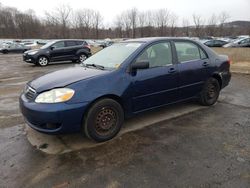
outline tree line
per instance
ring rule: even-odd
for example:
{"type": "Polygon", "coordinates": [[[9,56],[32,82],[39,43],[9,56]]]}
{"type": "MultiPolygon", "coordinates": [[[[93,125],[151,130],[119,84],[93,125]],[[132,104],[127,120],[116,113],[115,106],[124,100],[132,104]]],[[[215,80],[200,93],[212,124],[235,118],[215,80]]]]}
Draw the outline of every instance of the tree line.
{"type": "Polygon", "coordinates": [[[142,37],[165,36],[201,37],[204,36],[228,36],[250,34],[250,28],[246,29],[229,25],[226,23],[230,20],[230,16],[226,11],[219,14],[212,14],[210,18],[204,18],[200,15],[196,14],[192,14],[192,19],[180,19],[179,16],[167,9],[163,9],[143,11],[133,8],[125,11],[116,16],[111,27],[104,26],[103,17],[98,11],[90,9],[83,9],[73,10],[69,5],[60,5],[51,12],[46,12],[43,18],[38,17],[33,10],[28,10],[24,12],[12,7],[7,7],[0,4],[0,38],[41,38],[46,39],[69,38],[99,39],[102,38],[131,38],[142,37]]]}

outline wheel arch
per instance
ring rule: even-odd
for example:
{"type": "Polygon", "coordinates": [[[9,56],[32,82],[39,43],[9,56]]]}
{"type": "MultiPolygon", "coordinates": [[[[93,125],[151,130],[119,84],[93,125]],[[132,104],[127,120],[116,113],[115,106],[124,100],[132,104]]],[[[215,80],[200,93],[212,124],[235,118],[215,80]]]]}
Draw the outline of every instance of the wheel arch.
{"type": "Polygon", "coordinates": [[[214,78],[219,82],[220,88],[221,90],[222,86],[222,77],[219,73],[215,73],[211,76],[214,78]]]}
{"type": "Polygon", "coordinates": [[[104,99],[111,99],[119,103],[121,106],[123,110],[125,116],[124,102],[123,104],[122,98],[117,95],[113,94],[107,94],[102,96],[101,96],[92,101],[87,107],[82,118],[82,122],[84,122],[86,117],[86,116],[91,108],[96,102],[101,100],[104,99]]]}
{"type": "Polygon", "coordinates": [[[101,96],[92,101],[87,107],[82,117],[81,123],[82,121],[81,129],[83,130],[85,129],[84,124],[85,126],[85,121],[88,113],[91,108],[96,102],[101,100],[104,99],[111,99],[115,101],[119,104],[120,104],[124,114],[125,116],[125,112],[123,103],[121,97],[118,96],[113,94],[108,94],[101,96]]]}
{"type": "Polygon", "coordinates": [[[93,104],[100,100],[105,99],[111,99],[117,102],[121,105],[121,106],[124,111],[124,105],[122,99],[122,98],[117,95],[113,94],[107,94],[102,96],[101,96],[92,101],[88,106],[87,111],[93,106],[93,104]]]}
{"type": "Polygon", "coordinates": [[[82,50],[78,50],[76,54],[78,56],[81,54],[85,54],[88,58],[90,55],[88,54],[90,53],[86,51],[88,50],[80,49],[82,50]]]}

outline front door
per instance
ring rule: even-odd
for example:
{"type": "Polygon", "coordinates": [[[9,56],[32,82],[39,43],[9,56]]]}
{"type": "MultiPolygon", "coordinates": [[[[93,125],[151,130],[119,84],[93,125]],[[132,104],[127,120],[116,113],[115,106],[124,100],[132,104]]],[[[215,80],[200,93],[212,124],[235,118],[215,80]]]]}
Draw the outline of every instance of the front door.
{"type": "Polygon", "coordinates": [[[59,41],[61,42],[58,42],[52,45],[51,47],[52,47],[50,51],[50,57],[52,61],[59,61],[64,59],[65,58],[65,54],[64,51],[65,45],[64,41],[59,41]]]}
{"type": "Polygon", "coordinates": [[[132,91],[133,95],[132,97],[133,111],[138,112],[170,103],[174,102],[178,100],[178,72],[177,65],[173,63],[172,53],[171,46],[170,42],[162,42],[160,43],[154,44],[149,47],[138,57],[134,63],[138,62],[143,61],[149,62],[150,67],[147,69],[136,70],[138,71],[133,75],[131,75],[132,83],[132,91]]]}

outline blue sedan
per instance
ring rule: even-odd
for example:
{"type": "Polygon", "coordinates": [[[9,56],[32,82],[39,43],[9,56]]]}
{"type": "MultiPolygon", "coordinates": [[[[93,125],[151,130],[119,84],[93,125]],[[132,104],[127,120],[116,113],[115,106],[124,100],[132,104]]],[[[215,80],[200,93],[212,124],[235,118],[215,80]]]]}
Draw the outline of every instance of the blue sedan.
{"type": "Polygon", "coordinates": [[[114,137],[119,131],[125,118],[129,117],[142,112],[175,103],[195,98],[199,100],[202,105],[210,106],[217,102],[221,89],[229,84],[231,78],[230,69],[230,61],[227,56],[219,55],[201,43],[186,39],[178,38],[143,38],[141,39],[135,39],[115,44],[104,49],[86,60],[82,66],[61,70],[44,75],[29,82],[20,97],[20,109],[28,125],[34,129],[41,132],[51,134],[57,134],[81,131],[90,138],[100,142],[108,140],[114,137]]]}

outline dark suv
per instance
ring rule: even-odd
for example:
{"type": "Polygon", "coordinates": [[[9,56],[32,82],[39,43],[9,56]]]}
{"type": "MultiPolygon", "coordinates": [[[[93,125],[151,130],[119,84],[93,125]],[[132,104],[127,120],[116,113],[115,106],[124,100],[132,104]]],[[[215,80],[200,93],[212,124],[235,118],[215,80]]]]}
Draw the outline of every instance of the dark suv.
{"type": "Polygon", "coordinates": [[[91,55],[91,50],[87,43],[83,40],[58,40],[47,43],[39,49],[26,51],[23,55],[23,60],[28,63],[33,63],[41,66],[45,66],[49,64],[49,62],[62,61],[66,61],[70,60],[73,62],[82,62],[91,55]]]}

